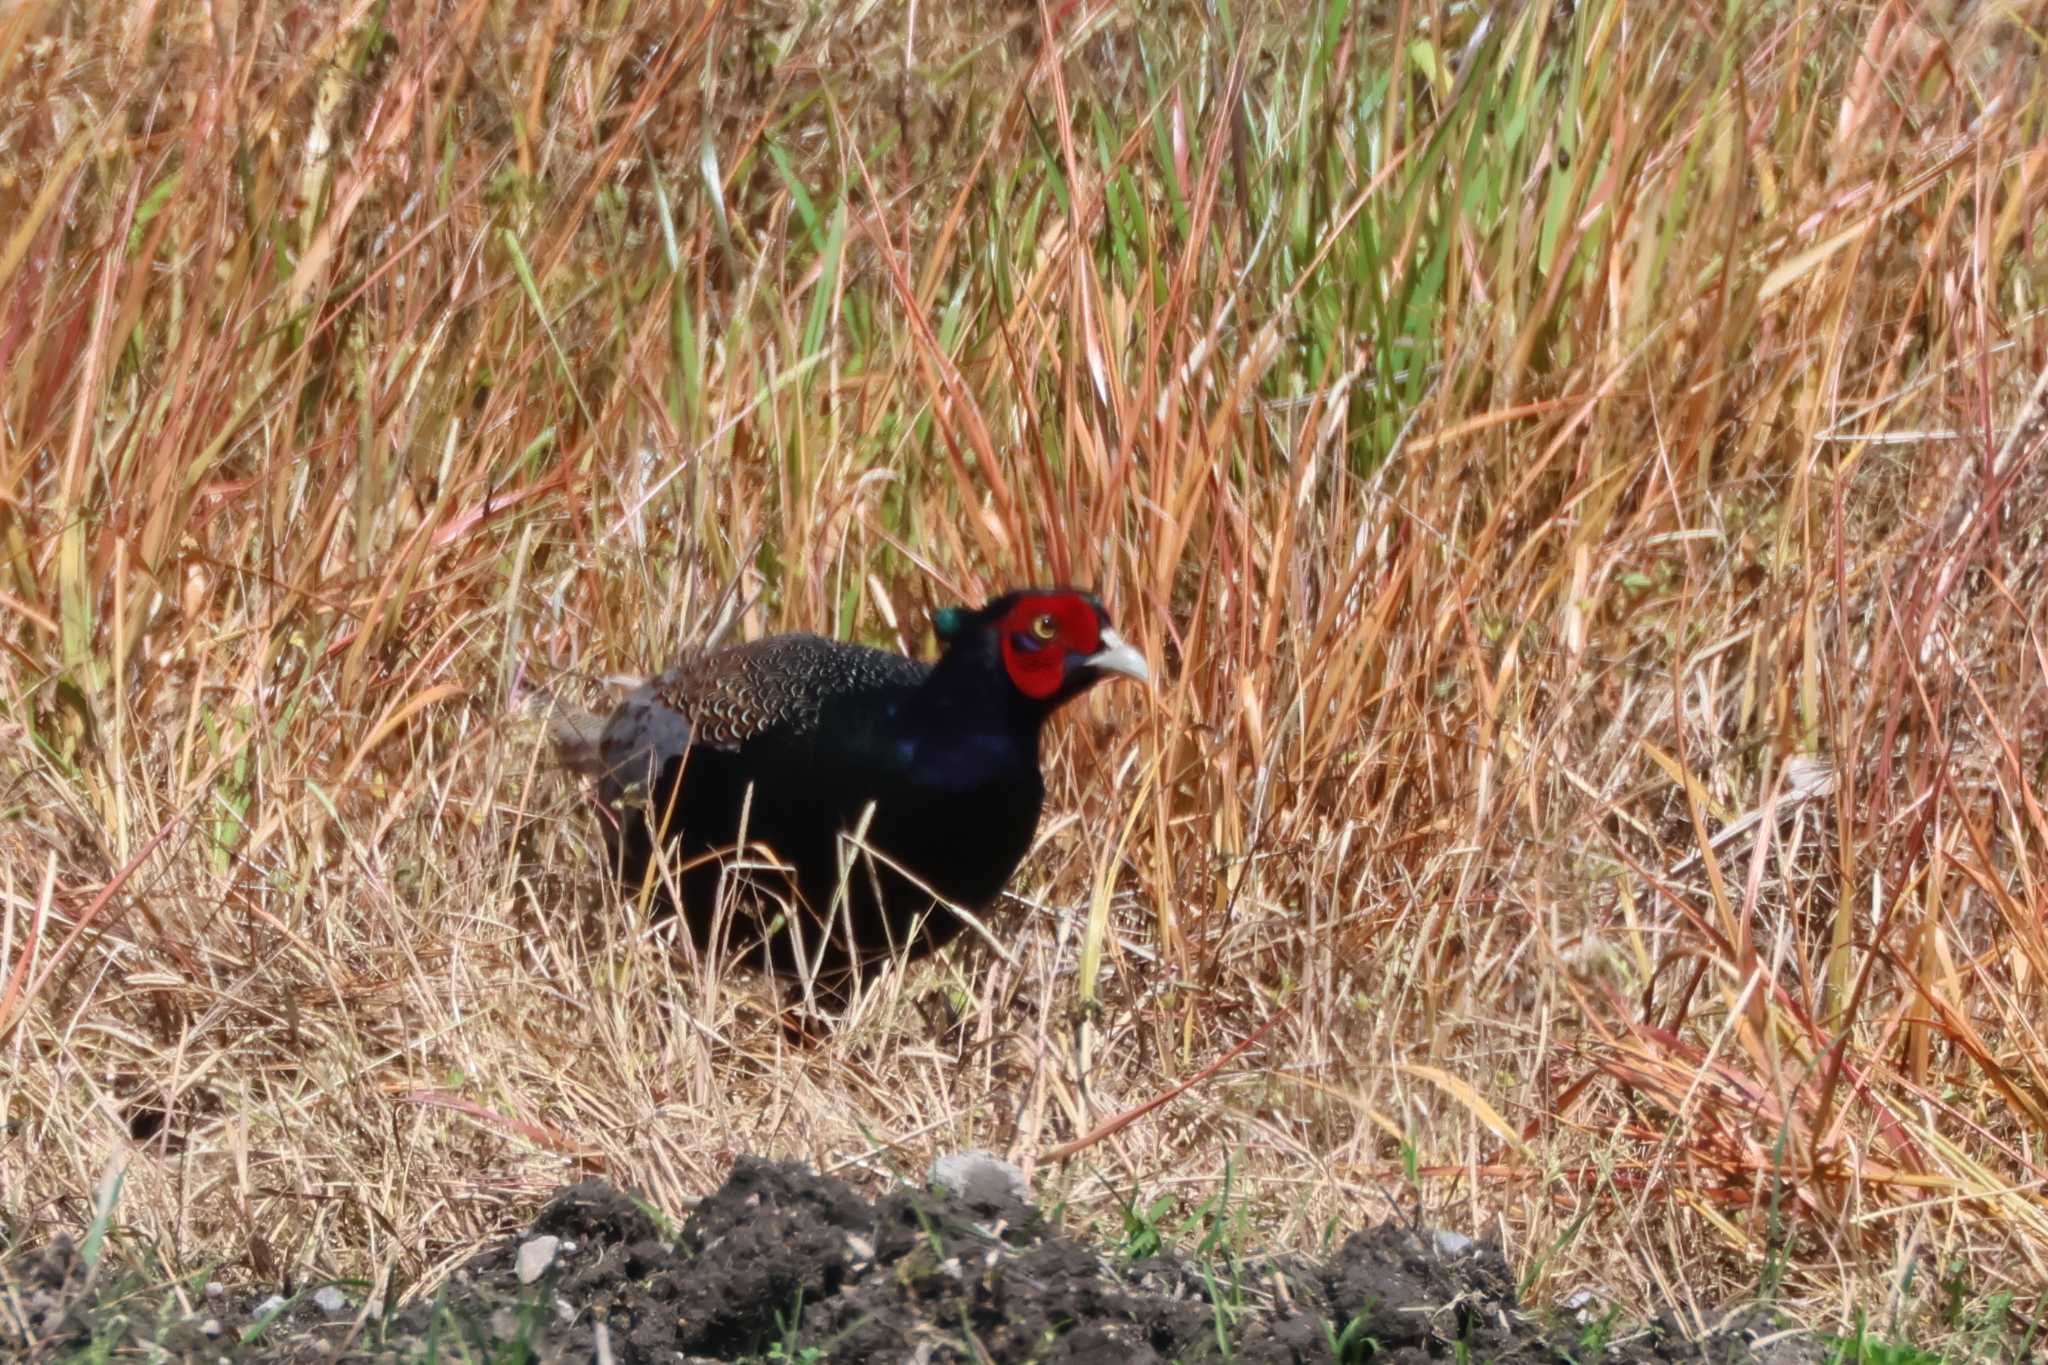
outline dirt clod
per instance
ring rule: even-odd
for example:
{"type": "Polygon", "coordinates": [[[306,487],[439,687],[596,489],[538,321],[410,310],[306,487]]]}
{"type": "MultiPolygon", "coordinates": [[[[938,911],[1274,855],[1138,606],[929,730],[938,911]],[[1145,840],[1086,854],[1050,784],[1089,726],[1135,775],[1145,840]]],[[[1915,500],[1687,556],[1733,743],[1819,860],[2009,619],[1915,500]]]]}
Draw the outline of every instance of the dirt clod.
{"type": "Polygon", "coordinates": [[[1351,1233],[1327,1260],[1233,1254],[1125,1256],[1057,1231],[1005,1181],[970,1182],[971,1191],[897,1189],[872,1202],[800,1164],[745,1157],[672,1235],[640,1201],[596,1180],[562,1189],[525,1230],[474,1258],[443,1288],[362,1323],[327,1306],[340,1297],[330,1286],[258,1306],[256,1291],[200,1295],[203,1312],[182,1316],[162,1307],[174,1297],[137,1291],[131,1278],[121,1303],[64,1238],[7,1265],[0,1297],[0,1356],[64,1354],[89,1346],[157,1350],[174,1358],[377,1360],[418,1358],[426,1343],[461,1341],[473,1357],[520,1343],[540,1361],[589,1359],[600,1347],[619,1363],[758,1360],[1090,1363],[1436,1361],[1460,1357],[1504,1362],[1797,1361],[1767,1312],[1702,1343],[1657,1328],[1594,1342],[1562,1317],[1520,1310],[1510,1269],[1495,1247],[1393,1221],[1351,1233]]]}

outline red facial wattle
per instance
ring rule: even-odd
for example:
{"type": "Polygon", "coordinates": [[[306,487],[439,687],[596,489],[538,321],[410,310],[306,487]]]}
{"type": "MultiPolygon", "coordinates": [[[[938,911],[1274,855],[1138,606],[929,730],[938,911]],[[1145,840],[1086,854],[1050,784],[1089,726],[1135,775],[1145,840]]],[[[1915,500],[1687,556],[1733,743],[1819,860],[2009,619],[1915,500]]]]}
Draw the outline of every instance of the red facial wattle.
{"type": "Polygon", "coordinates": [[[1100,646],[1101,622],[1092,604],[1074,595],[1033,595],[1020,598],[1000,622],[999,635],[1005,667],[1011,682],[1027,696],[1039,701],[1053,698],[1065,681],[1069,656],[1091,656],[1100,646]]]}

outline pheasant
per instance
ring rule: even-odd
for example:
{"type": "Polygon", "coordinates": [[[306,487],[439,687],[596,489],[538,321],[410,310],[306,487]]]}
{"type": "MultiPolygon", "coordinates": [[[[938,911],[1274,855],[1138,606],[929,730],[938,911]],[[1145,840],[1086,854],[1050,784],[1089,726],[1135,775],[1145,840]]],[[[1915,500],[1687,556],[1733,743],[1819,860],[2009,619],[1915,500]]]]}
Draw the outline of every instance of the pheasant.
{"type": "Polygon", "coordinates": [[[1116,633],[1096,598],[1073,588],[1032,588],[1001,595],[978,609],[947,607],[933,618],[942,653],[934,663],[808,634],[779,635],[690,655],[630,693],[605,723],[584,766],[596,769],[611,863],[629,896],[648,890],[663,908],[677,910],[701,949],[719,932],[720,877],[738,874],[750,885],[732,898],[726,944],[733,958],[840,993],[870,965],[892,955],[919,956],[951,940],[963,924],[942,902],[978,911],[998,897],[1032,842],[1044,801],[1039,738],[1050,713],[1110,675],[1150,682],[1145,657],[1116,633]]]}

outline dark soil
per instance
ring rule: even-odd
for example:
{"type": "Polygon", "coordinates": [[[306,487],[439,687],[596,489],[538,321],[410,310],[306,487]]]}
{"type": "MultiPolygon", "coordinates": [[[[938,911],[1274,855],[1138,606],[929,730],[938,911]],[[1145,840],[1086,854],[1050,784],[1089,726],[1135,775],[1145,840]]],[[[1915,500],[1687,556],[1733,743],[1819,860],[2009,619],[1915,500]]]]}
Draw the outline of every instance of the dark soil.
{"type": "Polygon", "coordinates": [[[1517,1308],[1511,1271],[1496,1248],[1391,1222],[1351,1234],[1327,1260],[1162,1254],[1136,1258],[1079,1242],[1049,1227],[1037,1211],[999,1188],[972,1197],[903,1189],[872,1202],[800,1165],[744,1157],[673,1235],[635,1199],[595,1180],[560,1190],[526,1232],[476,1257],[435,1295],[365,1309],[360,1288],[309,1289],[282,1303],[210,1287],[149,1285],[89,1270],[69,1241],[11,1258],[0,1278],[0,1358],[335,1360],[946,1362],[1387,1361],[1562,1362],[1819,1361],[1819,1344],[1798,1334],[1758,1339],[1763,1317],[1700,1342],[1656,1326],[1609,1334],[1517,1308]]]}

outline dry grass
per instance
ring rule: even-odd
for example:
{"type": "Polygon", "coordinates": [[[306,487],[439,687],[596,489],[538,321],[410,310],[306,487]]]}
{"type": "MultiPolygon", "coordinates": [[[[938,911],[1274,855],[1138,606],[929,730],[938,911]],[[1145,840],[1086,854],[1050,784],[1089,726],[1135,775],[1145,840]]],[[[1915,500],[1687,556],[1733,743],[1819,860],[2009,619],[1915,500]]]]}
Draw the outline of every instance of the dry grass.
{"type": "Polygon", "coordinates": [[[1264,1037],[1192,1090],[1035,1176],[1077,1218],[1111,1217],[1130,1190],[1207,1201],[1228,1170],[1260,1239],[1303,1244],[1419,1197],[1433,1221],[1501,1235],[1539,1297],[1593,1282],[1636,1308],[1775,1293],[1818,1322],[1884,1313],[1946,1341],[2041,1311],[2048,1270],[2048,500],[2042,372],[2048,117],[2037,6],[1790,3],[1713,12],[1625,4],[1273,8],[1124,7],[560,5],[28,4],[0,9],[0,1047],[0,1186],[29,1226],[82,1225],[109,1164],[128,1162],[120,1217],[184,1264],[428,1278],[581,1169],[640,1186],[675,1210],[749,1148],[852,1171],[919,1170],[935,1149],[986,1144],[1027,1161],[1205,1069],[1275,1014],[1264,1037]],[[709,632],[809,627],[927,650],[926,609],[1022,580],[1094,582],[1167,680],[1152,700],[1109,688],[1058,726],[1051,817],[996,928],[1014,961],[977,949],[878,984],[828,1045],[791,1053],[749,984],[683,958],[594,879],[595,825],[521,716],[531,686],[588,695],[709,632]]]}

